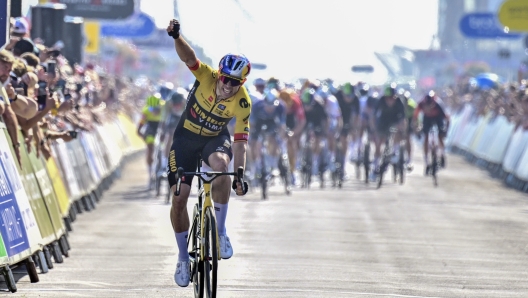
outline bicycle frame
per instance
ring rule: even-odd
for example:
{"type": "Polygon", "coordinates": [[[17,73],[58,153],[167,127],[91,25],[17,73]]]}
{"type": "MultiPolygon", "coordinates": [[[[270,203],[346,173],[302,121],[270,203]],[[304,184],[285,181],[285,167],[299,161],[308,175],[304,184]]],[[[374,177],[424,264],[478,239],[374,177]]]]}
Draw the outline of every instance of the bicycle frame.
{"type": "MultiPolygon", "coordinates": [[[[211,184],[218,176],[236,176],[240,183],[244,184],[243,177],[243,167],[238,168],[237,172],[203,172],[199,171],[201,161],[199,161],[197,166],[198,172],[184,172],[183,168],[178,168],[177,173],[176,195],[178,196],[180,192],[181,181],[181,177],[186,176],[195,176],[199,178],[198,186],[199,190],[198,197],[198,205],[200,213],[200,247],[203,243],[202,238],[203,240],[205,232],[204,227],[205,227],[204,220],[206,215],[205,213],[208,207],[214,208],[211,193],[211,184]],[[211,179],[203,178],[205,176],[211,179]]],[[[205,260],[205,250],[200,249],[200,260],[205,260]]],[[[219,258],[220,259],[219,243],[218,241],[216,247],[219,258]]],[[[218,232],[216,229],[216,236],[218,240],[218,232]]]]}

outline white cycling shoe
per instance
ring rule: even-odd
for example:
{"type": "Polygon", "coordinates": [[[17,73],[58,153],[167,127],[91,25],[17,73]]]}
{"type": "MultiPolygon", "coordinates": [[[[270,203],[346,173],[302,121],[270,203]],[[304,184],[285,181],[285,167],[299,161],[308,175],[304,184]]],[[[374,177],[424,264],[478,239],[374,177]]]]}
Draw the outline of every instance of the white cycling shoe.
{"type": "Polygon", "coordinates": [[[189,285],[190,279],[190,261],[188,260],[186,261],[178,261],[177,263],[176,270],[174,275],[174,279],[177,285],[181,287],[186,287],[189,285]]]}
{"type": "Polygon", "coordinates": [[[233,250],[228,236],[224,235],[220,235],[219,237],[220,253],[222,259],[227,259],[231,258],[233,254],[233,250]]]}

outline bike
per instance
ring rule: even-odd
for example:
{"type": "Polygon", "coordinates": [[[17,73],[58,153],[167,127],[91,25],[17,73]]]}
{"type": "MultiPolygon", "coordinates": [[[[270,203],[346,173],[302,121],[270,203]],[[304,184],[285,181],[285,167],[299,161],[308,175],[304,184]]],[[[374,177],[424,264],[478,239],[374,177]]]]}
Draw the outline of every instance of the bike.
{"type": "Polygon", "coordinates": [[[441,163],[438,157],[438,136],[439,132],[436,126],[433,126],[430,130],[428,139],[429,143],[428,147],[431,155],[432,160],[431,164],[426,165],[425,175],[431,174],[433,181],[435,187],[439,186],[438,185],[437,173],[441,167],[441,163]]]}
{"type": "MultiPolygon", "coordinates": [[[[397,155],[396,154],[394,148],[394,142],[395,136],[398,130],[391,127],[389,136],[386,140],[384,149],[382,155],[381,160],[382,162],[379,169],[378,182],[377,186],[378,190],[381,187],[384,173],[387,171],[388,167],[392,162],[393,157],[397,155]]],[[[399,179],[400,184],[403,184],[405,171],[404,166],[404,147],[402,147],[403,141],[400,141],[400,148],[397,162],[393,166],[393,178],[395,182],[399,179]]]]}
{"type": "Polygon", "coordinates": [[[260,158],[254,162],[258,167],[256,174],[256,180],[259,184],[261,188],[261,195],[262,199],[268,199],[268,190],[270,182],[276,177],[280,176],[282,182],[285,188],[285,192],[287,195],[291,195],[292,182],[291,179],[291,172],[287,152],[286,143],[281,140],[277,140],[277,145],[281,149],[277,158],[272,151],[276,149],[271,146],[270,138],[275,138],[276,136],[273,132],[266,132],[267,126],[263,125],[261,130],[262,132],[259,136],[257,141],[260,146],[260,158]],[[274,168],[277,167],[278,171],[274,168]]]}
{"type": "Polygon", "coordinates": [[[195,176],[199,178],[198,186],[199,190],[198,195],[198,201],[194,206],[193,210],[192,223],[187,244],[190,257],[190,280],[193,285],[194,296],[198,298],[206,297],[215,298],[217,290],[218,270],[218,261],[221,260],[219,243],[219,239],[211,190],[211,184],[218,176],[236,176],[239,182],[244,185],[243,177],[244,173],[243,167],[239,167],[236,172],[200,172],[201,158],[197,166],[197,172],[185,172],[181,167],[177,169],[176,197],[180,194],[181,178],[185,176],[195,176]]]}
{"type": "Polygon", "coordinates": [[[161,189],[162,181],[167,181],[167,191],[165,199],[166,204],[170,204],[171,195],[170,186],[167,179],[167,173],[166,169],[167,165],[162,163],[164,153],[163,151],[164,145],[162,141],[161,143],[160,136],[159,132],[154,145],[154,162],[153,166],[154,178],[150,177],[154,180],[154,188],[156,193],[156,197],[159,197],[161,193],[161,189]]]}

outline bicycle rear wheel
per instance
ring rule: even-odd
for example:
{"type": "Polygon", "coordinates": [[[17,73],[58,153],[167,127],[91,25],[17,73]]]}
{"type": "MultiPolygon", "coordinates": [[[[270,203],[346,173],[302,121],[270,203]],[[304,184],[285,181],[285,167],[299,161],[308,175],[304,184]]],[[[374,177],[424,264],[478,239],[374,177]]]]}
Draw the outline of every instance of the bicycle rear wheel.
{"type": "Polygon", "coordinates": [[[430,169],[433,178],[433,182],[435,187],[438,186],[437,175],[438,163],[438,159],[436,151],[436,148],[435,148],[432,153],[432,158],[431,171],[430,169]]]}
{"type": "Polygon", "coordinates": [[[386,171],[387,165],[385,161],[383,161],[380,167],[378,181],[377,188],[379,189],[381,187],[383,179],[384,172],[386,171]]]}
{"type": "Polygon", "coordinates": [[[212,298],[216,298],[217,282],[218,258],[218,243],[216,223],[212,207],[207,207],[205,214],[205,224],[203,248],[204,250],[205,260],[203,260],[203,269],[202,267],[204,278],[204,290],[207,297],[212,298]]]}
{"type": "Polygon", "coordinates": [[[404,151],[402,148],[399,153],[398,167],[399,173],[399,181],[400,185],[404,184],[405,178],[404,179],[405,174],[405,170],[404,151]]]}
{"type": "Polygon", "coordinates": [[[365,144],[363,159],[363,163],[365,171],[365,183],[368,184],[369,182],[370,161],[370,144],[365,144]]]}

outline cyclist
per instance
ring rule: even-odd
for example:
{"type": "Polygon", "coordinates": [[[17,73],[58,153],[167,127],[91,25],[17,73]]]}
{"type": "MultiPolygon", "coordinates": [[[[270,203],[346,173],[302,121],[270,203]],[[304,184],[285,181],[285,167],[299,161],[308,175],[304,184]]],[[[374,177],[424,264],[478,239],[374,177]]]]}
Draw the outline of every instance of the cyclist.
{"type": "Polygon", "coordinates": [[[147,153],[146,160],[148,169],[149,177],[149,190],[152,186],[151,184],[154,173],[153,172],[154,170],[152,165],[153,161],[154,145],[159,124],[162,119],[162,107],[164,103],[159,93],[155,93],[147,98],[146,103],[142,110],[142,116],[137,129],[137,133],[142,136],[144,140],[147,145],[147,153]]]}
{"type": "MultiPolygon", "coordinates": [[[[374,169],[372,177],[374,181],[375,175],[379,173],[379,169],[381,153],[382,151],[381,146],[384,145],[389,136],[391,127],[397,127],[398,133],[394,141],[394,152],[396,153],[394,157],[397,158],[399,150],[399,142],[403,137],[405,125],[405,108],[402,102],[397,95],[396,88],[397,86],[394,82],[385,87],[383,96],[379,100],[373,112],[376,136],[374,162],[374,169]]],[[[393,160],[394,163],[397,160],[393,160]]]]}
{"type": "Polygon", "coordinates": [[[174,86],[174,84],[170,82],[164,82],[166,83],[162,83],[159,88],[159,92],[161,96],[162,99],[166,101],[169,100],[173,92],[174,86]]]}
{"type": "Polygon", "coordinates": [[[429,171],[431,166],[428,158],[429,132],[433,126],[437,126],[438,130],[438,134],[440,154],[440,166],[445,168],[445,156],[444,139],[446,136],[449,125],[449,117],[442,106],[440,98],[436,96],[435,92],[431,90],[423,99],[418,105],[413,114],[413,120],[416,121],[420,113],[423,113],[422,126],[423,126],[421,131],[424,135],[424,159],[426,166],[426,175],[429,171]]]}
{"type": "MultiPolygon", "coordinates": [[[[270,90],[266,90],[264,94],[264,99],[253,105],[252,119],[251,124],[251,138],[255,140],[255,146],[253,151],[254,155],[254,160],[257,161],[261,158],[266,158],[260,156],[260,146],[262,146],[259,137],[263,133],[268,136],[275,136],[268,139],[270,143],[271,150],[269,152],[271,156],[276,157],[280,156],[280,149],[278,145],[278,138],[284,136],[286,123],[286,115],[284,105],[278,100],[279,94],[274,88],[270,90]]],[[[261,165],[259,162],[255,163],[256,168],[256,173],[258,173],[261,165]]],[[[273,165],[278,164],[274,162],[273,165]]]]}
{"type": "Polygon", "coordinates": [[[250,94],[253,104],[256,104],[256,102],[263,99],[266,86],[266,82],[265,80],[261,78],[257,78],[258,79],[255,79],[253,85],[254,83],[255,90],[250,93],[250,94]]]}
{"type": "Polygon", "coordinates": [[[330,153],[329,159],[333,164],[335,161],[335,155],[337,139],[338,138],[343,126],[342,115],[340,107],[336,97],[331,94],[329,88],[326,86],[322,86],[316,93],[323,98],[325,106],[326,114],[328,117],[328,130],[326,131],[326,135],[328,142],[328,150],[330,153]]]}
{"type": "Polygon", "coordinates": [[[297,154],[299,146],[300,138],[306,124],[305,112],[304,111],[303,106],[299,97],[295,91],[291,89],[285,89],[280,92],[279,96],[286,108],[286,125],[288,132],[288,139],[287,143],[288,157],[292,174],[292,184],[295,184],[295,176],[293,172],[295,168],[297,154]]]}
{"type": "MultiPolygon", "coordinates": [[[[171,20],[167,29],[168,35],[173,37],[176,51],[179,57],[189,68],[196,79],[193,87],[190,92],[184,112],[174,133],[173,142],[169,156],[169,169],[168,178],[173,194],[176,188],[178,166],[189,172],[195,170],[197,158],[201,158],[212,170],[223,172],[227,171],[231,158],[234,157],[234,168],[245,167],[245,162],[249,129],[249,119],[251,108],[251,100],[245,87],[242,86],[250,72],[251,66],[249,60],[243,55],[226,54],[220,61],[218,70],[198,60],[195,52],[180,34],[180,23],[176,20],[171,20]],[[236,124],[233,145],[227,126],[232,117],[236,117],[236,124]]],[[[176,283],[183,287],[188,286],[190,277],[189,255],[187,251],[187,241],[189,226],[189,217],[187,207],[193,176],[184,176],[181,180],[180,196],[173,195],[170,216],[179,251],[178,260],[174,277],[176,283]]],[[[221,258],[228,259],[232,256],[233,251],[225,226],[231,186],[238,196],[247,194],[247,183],[242,184],[235,179],[232,184],[227,176],[217,177],[213,184],[215,213],[221,258]]]]}
{"type": "MultiPolygon", "coordinates": [[[[261,78],[256,78],[253,83],[255,89],[250,92],[249,94],[251,98],[252,104],[252,114],[255,109],[255,105],[260,101],[264,99],[265,94],[264,94],[266,86],[266,81],[261,78]]],[[[253,155],[252,150],[248,150],[246,154],[247,158],[246,162],[248,165],[248,171],[246,171],[246,174],[253,174],[249,169],[255,170],[252,166],[255,159],[253,155]]],[[[249,144],[249,148],[254,148],[256,140],[250,133],[249,144]]],[[[234,128],[231,122],[229,126],[230,131],[233,131],[234,128]]],[[[249,175],[251,179],[254,175],[249,175]]],[[[251,121],[253,120],[253,116],[250,120],[251,121]]],[[[250,123],[253,127],[253,123],[250,123]]]]}
{"type": "Polygon", "coordinates": [[[413,168],[412,159],[412,149],[411,136],[413,132],[414,123],[413,119],[415,108],[416,110],[417,105],[416,101],[411,97],[411,92],[403,90],[401,93],[401,98],[405,106],[406,115],[407,123],[407,129],[405,137],[406,137],[406,144],[407,158],[405,162],[406,169],[411,172],[413,168]]]}
{"type": "MultiPolygon", "coordinates": [[[[166,100],[165,109],[165,119],[161,127],[161,141],[163,142],[167,135],[172,136],[179,122],[185,107],[185,100],[188,94],[188,92],[183,88],[179,87],[174,91],[167,102],[166,100]]],[[[162,165],[167,165],[168,157],[172,143],[168,141],[165,143],[164,154],[162,162],[162,165]]]]}
{"type": "MultiPolygon", "coordinates": [[[[309,138],[305,141],[309,141],[309,140],[313,132],[314,141],[310,146],[314,156],[319,156],[321,152],[321,141],[325,139],[329,126],[327,113],[325,107],[325,103],[322,97],[317,94],[315,88],[310,88],[303,91],[302,98],[303,105],[305,112],[306,122],[305,130],[308,134],[309,138]]],[[[313,164],[313,174],[320,173],[323,167],[320,167],[319,162],[320,164],[319,158],[315,158],[313,164]]]]}
{"type": "Polygon", "coordinates": [[[341,87],[335,94],[342,115],[342,119],[343,125],[340,133],[339,138],[340,145],[343,150],[343,156],[347,156],[347,152],[349,145],[349,137],[351,133],[357,115],[359,111],[359,102],[357,97],[355,94],[354,86],[350,83],[346,81],[341,87]]]}

